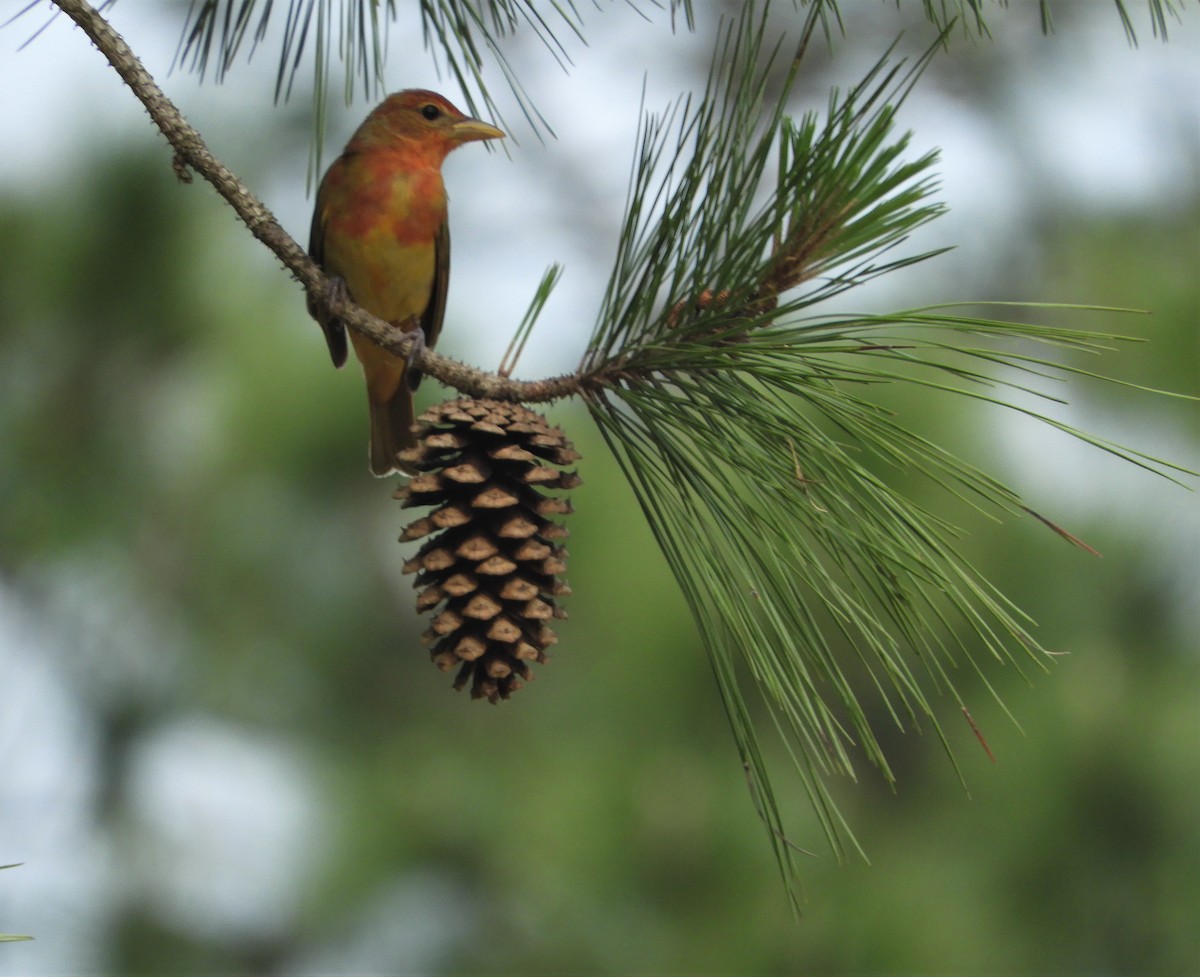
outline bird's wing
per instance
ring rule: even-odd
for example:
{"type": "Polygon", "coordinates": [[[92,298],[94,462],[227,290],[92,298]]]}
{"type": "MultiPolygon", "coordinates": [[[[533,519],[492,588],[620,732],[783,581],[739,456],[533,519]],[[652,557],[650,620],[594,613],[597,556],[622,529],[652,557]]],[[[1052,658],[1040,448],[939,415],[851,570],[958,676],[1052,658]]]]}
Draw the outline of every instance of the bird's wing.
{"type": "Polygon", "coordinates": [[[425,335],[426,344],[431,347],[435,344],[442,327],[445,309],[448,284],[450,257],[450,245],[449,224],[446,220],[439,228],[434,242],[435,260],[434,274],[431,288],[430,299],[421,320],[421,325],[425,335]]]}
{"type": "MultiPolygon", "coordinates": [[[[347,361],[348,350],[345,328],[339,320],[330,316],[325,308],[313,300],[310,295],[307,302],[308,312],[320,325],[324,333],[333,365],[338,369],[347,361]]],[[[313,261],[324,270],[324,234],[327,217],[326,208],[326,186],[335,167],[341,167],[341,158],[330,167],[318,191],[311,226],[308,252],[313,261]]]]}

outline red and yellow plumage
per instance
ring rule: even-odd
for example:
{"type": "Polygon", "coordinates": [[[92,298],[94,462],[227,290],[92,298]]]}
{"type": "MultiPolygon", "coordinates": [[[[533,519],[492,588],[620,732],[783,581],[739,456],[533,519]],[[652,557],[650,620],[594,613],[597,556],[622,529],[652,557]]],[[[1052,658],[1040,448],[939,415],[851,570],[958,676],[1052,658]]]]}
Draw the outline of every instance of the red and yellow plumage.
{"type": "MultiPolygon", "coordinates": [[[[423,90],[408,90],[389,96],[368,116],[324,176],[317,195],[308,251],[331,278],[341,279],[352,301],[407,333],[420,327],[429,346],[436,341],[443,319],[449,270],[449,238],[446,195],[440,165],[451,151],[465,142],[503,137],[501,130],[463,114],[439,94],[423,90]]],[[[406,370],[406,362],[351,329],[349,336],[366,378],[370,415],[370,465],[375,475],[385,475],[397,469],[396,453],[412,445],[412,390],[418,377],[406,370]]],[[[347,357],[346,328],[311,301],[308,308],[322,326],[335,367],[343,365],[347,357]]]]}

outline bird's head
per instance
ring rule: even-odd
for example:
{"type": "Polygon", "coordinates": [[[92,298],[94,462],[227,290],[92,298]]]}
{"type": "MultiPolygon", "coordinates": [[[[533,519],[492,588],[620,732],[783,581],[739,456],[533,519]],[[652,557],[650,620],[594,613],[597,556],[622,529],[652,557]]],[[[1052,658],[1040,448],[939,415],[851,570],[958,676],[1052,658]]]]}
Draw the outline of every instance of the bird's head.
{"type": "Polygon", "coordinates": [[[465,142],[503,138],[505,133],[492,125],[467,116],[441,95],[428,90],[412,89],[392,94],[373,110],[353,137],[352,143],[382,148],[421,148],[440,159],[465,142]]]}

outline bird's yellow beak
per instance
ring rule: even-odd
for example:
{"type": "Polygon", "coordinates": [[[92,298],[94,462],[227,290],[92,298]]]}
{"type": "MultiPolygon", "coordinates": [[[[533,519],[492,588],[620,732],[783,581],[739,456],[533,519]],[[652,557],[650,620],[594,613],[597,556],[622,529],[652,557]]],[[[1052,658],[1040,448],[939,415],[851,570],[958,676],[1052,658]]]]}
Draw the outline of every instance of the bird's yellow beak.
{"type": "Polygon", "coordinates": [[[507,136],[504,132],[494,126],[473,118],[467,118],[454,123],[450,130],[452,137],[456,143],[501,138],[507,136]]]}

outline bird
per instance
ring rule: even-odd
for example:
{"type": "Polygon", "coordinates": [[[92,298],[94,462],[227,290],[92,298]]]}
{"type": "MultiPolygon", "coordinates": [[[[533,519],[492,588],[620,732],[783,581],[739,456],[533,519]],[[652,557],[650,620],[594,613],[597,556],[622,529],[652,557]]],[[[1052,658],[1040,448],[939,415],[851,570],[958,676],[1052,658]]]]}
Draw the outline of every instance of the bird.
{"type": "MultiPolygon", "coordinates": [[[[412,349],[436,343],[444,316],[449,272],[450,244],[446,193],[440,167],[450,152],[468,142],[504,138],[501,129],[463,113],[444,97],[426,89],[409,89],[389,95],[370,112],[324,175],[317,192],[310,233],[309,255],[329,278],[337,301],[345,298],[406,333],[417,331],[412,349]]],[[[414,444],[412,395],[421,376],[404,357],[398,357],[352,329],[348,336],[365,374],[370,418],[369,463],[373,475],[385,476],[397,471],[412,473],[396,455],[414,444]]],[[[322,328],[334,366],[340,368],[347,360],[346,326],[310,295],[307,309],[322,328]]]]}

